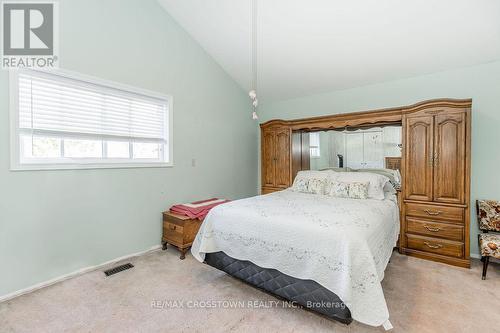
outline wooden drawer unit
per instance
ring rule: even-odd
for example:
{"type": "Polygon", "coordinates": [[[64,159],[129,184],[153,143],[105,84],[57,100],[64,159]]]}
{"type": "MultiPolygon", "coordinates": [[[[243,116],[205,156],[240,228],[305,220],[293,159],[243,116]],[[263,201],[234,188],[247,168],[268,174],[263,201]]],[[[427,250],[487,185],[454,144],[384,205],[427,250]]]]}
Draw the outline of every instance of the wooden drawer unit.
{"type": "Polygon", "coordinates": [[[168,222],[164,222],[163,228],[163,232],[164,238],[168,240],[174,244],[175,245],[182,245],[184,240],[184,232],[183,234],[184,229],[183,226],[168,222]]]}
{"type": "Polygon", "coordinates": [[[162,239],[163,249],[167,250],[167,244],[170,244],[178,248],[181,253],[180,259],[184,259],[186,253],[192,244],[202,222],[197,219],[190,219],[189,217],[167,212],[163,212],[163,235],[162,239]]]}
{"type": "Polygon", "coordinates": [[[262,187],[261,189],[261,193],[262,195],[271,193],[284,190],[286,188],[280,187],[282,188],[268,187],[262,187]]]}
{"type": "Polygon", "coordinates": [[[406,220],[406,233],[425,235],[425,236],[438,237],[458,241],[463,241],[463,234],[464,230],[463,226],[455,224],[438,222],[415,218],[407,217],[406,220]]]}
{"type": "Polygon", "coordinates": [[[462,242],[453,241],[430,237],[420,236],[411,234],[407,234],[407,247],[410,249],[438,254],[452,257],[461,258],[463,257],[464,245],[462,242]]]}
{"type": "Polygon", "coordinates": [[[464,218],[464,208],[459,207],[445,206],[425,204],[415,203],[406,203],[405,211],[407,216],[429,218],[435,220],[443,220],[450,221],[458,223],[463,224],[464,218]]]}

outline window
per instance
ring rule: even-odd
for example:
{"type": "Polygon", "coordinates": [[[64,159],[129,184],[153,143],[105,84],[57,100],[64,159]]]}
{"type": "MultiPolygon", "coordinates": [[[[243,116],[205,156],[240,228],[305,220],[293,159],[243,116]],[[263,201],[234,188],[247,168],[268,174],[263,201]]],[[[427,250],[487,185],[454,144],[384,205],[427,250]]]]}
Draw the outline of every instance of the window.
{"type": "Polygon", "coordinates": [[[320,133],[318,132],[312,132],[309,134],[310,152],[310,157],[313,158],[319,158],[320,156],[320,133]]]}
{"type": "Polygon", "coordinates": [[[64,72],[47,72],[23,70],[11,74],[11,119],[12,169],[47,169],[168,166],[172,166],[172,98],[167,96],[97,79],[64,72]]]}

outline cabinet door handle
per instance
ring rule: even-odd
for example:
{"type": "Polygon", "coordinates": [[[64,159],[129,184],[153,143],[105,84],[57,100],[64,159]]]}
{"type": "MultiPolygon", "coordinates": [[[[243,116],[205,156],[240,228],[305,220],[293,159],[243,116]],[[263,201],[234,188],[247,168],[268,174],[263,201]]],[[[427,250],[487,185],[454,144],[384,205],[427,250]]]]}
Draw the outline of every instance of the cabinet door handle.
{"type": "Polygon", "coordinates": [[[434,216],[440,215],[443,212],[439,211],[432,211],[428,209],[423,210],[429,215],[434,216]]]}
{"type": "Polygon", "coordinates": [[[435,244],[435,245],[428,242],[424,242],[424,244],[430,248],[435,249],[439,249],[443,247],[441,244],[435,244]]]}
{"type": "Polygon", "coordinates": [[[439,159],[438,154],[436,151],[434,154],[434,159],[433,157],[434,162],[434,166],[438,166],[439,162],[439,159]]]}
{"type": "Polygon", "coordinates": [[[429,227],[428,225],[424,225],[424,228],[428,230],[429,231],[434,232],[438,232],[442,229],[438,227],[433,228],[435,227],[429,227]]]}

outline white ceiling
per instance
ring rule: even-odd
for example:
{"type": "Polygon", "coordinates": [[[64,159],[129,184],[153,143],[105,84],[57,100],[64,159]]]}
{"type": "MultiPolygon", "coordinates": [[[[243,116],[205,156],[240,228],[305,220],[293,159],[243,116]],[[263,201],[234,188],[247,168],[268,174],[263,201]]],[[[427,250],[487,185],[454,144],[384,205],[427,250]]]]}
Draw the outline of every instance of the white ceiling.
{"type": "MultiPolygon", "coordinates": [[[[337,0],[258,0],[258,55],[259,79],[258,90],[261,100],[274,101],[334,90],[342,89],[473,65],[500,59],[500,1],[494,0],[337,0]]],[[[250,49],[251,41],[251,0],[158,0],[167,11],[246,91],[251,83],[250,49]]]]}

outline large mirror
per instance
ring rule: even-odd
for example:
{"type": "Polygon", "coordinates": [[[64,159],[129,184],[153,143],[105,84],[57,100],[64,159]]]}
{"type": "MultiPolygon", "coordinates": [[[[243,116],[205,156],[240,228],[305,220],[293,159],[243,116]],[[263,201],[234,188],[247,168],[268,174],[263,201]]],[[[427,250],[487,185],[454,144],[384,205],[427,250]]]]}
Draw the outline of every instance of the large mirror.
{"type": "Polygon", "coordinates": [[[399,170],[401,162],[402,132],[401,126],[387,126],[383,127],[375,127],[366,129],[340,130],[332,130],[312,132],[308,132],[309,138],[310,166],[310,170],[321,170],[330,168],[373,169],[387,168],[399,170]]]}

